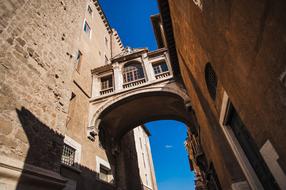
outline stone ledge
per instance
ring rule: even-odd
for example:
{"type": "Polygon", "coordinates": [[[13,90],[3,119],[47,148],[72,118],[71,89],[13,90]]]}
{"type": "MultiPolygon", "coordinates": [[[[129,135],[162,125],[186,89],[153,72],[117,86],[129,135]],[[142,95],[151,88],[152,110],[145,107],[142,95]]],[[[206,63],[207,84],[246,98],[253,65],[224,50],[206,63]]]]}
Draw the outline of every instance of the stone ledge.
{"type": "Polygon", "coordinates": [[[32,181],[32,184],[40,184],[44,186],[53,186],[53,187],[61,189],[65,187],[67,182],[67,179],[63,177],[58,173],[38,167],[28,164],[24,163],[24,162],[3,156],[0,156],[0,176],[2,176],[0,180],[0,183],[10,185],[17,186],[19,182],[23,178],[25,178],[25,180],[32,181]]]}

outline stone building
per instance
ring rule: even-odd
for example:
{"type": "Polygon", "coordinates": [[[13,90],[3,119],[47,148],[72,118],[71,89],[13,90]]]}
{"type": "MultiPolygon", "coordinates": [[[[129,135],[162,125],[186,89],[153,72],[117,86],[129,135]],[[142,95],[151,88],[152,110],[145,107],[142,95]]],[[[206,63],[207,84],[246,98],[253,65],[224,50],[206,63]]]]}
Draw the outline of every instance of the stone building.
{"type": "Polygon", "coordinates": [[[156,15],[151,18],[158,46],[158,50],[124,48],[116,31],[110,27],[97,0],[52,1],[24,0],[3,0],[0,5],[0,111],[0,189],[141,189],[151,180],[156,190],[154,177],[140,173],[140,158],[136,128],[147,122],[163,119],[172,119],[184,122],[188,127],[187,145],[191,166],[195,170],[197,189],[286,189],[286,147],[285,139],[286,114],[285,102],[286,96],[285,47],[286,19],[285,15],[286,3],[280,0],[274,2],[266,1],[224,1],[220,2],[197,0],[158,0],[161,16],[156,15]]]}
{"type": "MultiPolygon", "coordinates": [[[[89,122],[93,116],[95,98],[101,98],[108,93],[113,82],[108,78],[96,78],[94,72],[95,68],[110,68],[112,60],[119,59],[121,54],[125,51],[116,30],[111,28],[97,0],[55,1],[19,0],[15,1],[5,0],[1,2],[0,21],[0,111],[0,189],[87,189],[115,189],[113,172],[106,153],[94,131],[90,129],[89,122]]],[[[156,189],[153,170],[148,179],[154,182],[152,189],[156,189]]],[[[127,140],[123,141],[135,146],[136,134],[131,141],[127,140]]]]}
{"type": "Polygon", "coordinates": [[[285,73],[286,45],[285,41],[286,25],[285,9],[286,3],[282,0],[274,1],[213,1],[195,0],[191,1],[183,0],[158,0],[162,21],[166,43],[161,43],[161,46],[167,44],[175,76],[182,79],[188,92],[193,110],[196,116],[196,131],[189,132],[189,141],[193,147],[190,151],[192,164],[197,165],[209,189],[286,189],[286,146],[285,139],[286,113],[285,100],[286,96],[285,73]]]}
{"type": "Polygon", "coordinates": [[[144,190],[158,190],[157,186],[154,168],[153,163],[152,155],[150,146],[149,137],[151,135],[148,129],[143,125],[133,129],[134,135],[135,144],[137,153],[139,171],[142,184],[144,190]]]}

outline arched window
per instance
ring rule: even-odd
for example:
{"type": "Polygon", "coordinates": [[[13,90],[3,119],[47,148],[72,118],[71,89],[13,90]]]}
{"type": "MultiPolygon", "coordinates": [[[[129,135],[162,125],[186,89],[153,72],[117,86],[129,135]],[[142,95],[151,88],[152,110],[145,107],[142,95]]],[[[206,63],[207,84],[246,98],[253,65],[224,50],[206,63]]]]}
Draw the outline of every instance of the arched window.
{"type": "Polygon", "coordinates": [[[132,63],[128,63],[124,65],[123,71],[123,75],[124,83],[126,83],[138,80],[144,78],[144,74],[143,69],[140,63],[138,62],[130,62],[132,63]]]}
{"type": "Polygon", "coordinates": [[[207,63],[205,67],[205,79],[207,87],[207,88],[212,99],[214,100],[216,99],[217,83],[217,78],[215,72],[212,67],[210,63],[207,63]]]}

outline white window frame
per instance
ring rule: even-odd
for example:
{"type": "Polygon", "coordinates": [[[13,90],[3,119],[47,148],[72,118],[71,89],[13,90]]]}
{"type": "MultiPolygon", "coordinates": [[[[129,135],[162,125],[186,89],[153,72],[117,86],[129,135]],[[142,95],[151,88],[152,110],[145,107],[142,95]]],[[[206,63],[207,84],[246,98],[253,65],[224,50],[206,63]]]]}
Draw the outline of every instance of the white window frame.
{"type": "Polygon", "coordinates": [[[83,27],[82,29],[85,34],[87,35],[87,34],[84,30],[84,29],[86,22],[89,27],[90,29],[89,35],[89,39],[91,39],[92,35],[92,29],[90,24],[88,23],[86,18],[84,18],[83,27]]]}
{"type": "Polygon", "coordinates": [[[64,143],[65,144],[75,149],[75,154],[74,163],[76,164],[80,164],[81,158],[81,144],[80,144],[70,137],[66,135],[65,134],[64,143]]]}
{"type": "MultiPolygon", "coordinates": [[[[255,172],[238,141],[233,132],[225,123],[226,123],[226,121],[229,109],[229,98],[226,92],[224,92],[223,98],[220,115],[219,122],[222,130],[234,154],[246,178],[249,185],[248,189],[258,190],[262,190],[264,189],[255,172]]],[[[233,190],[237,189],[236,185],[234,184],[233,183],[232,188],[233,190]]],[[[245,187],[243,188],[247,189],[247,184],[246,186],[244,182],[245,187]]]]}
{"type": "MultiPolygon", "coordinates": [[[[96,171],[99,175],[100,173],[100,167],[101,165],[105,167],[106,168],[111,171],[111,168],[109,162],[97,156],[96,157],[96,171]]],[[[109,179],[108,180],[108,184],[110,180],[110,178],[113,178],[113,176],[111,172],[109,179]]]]}

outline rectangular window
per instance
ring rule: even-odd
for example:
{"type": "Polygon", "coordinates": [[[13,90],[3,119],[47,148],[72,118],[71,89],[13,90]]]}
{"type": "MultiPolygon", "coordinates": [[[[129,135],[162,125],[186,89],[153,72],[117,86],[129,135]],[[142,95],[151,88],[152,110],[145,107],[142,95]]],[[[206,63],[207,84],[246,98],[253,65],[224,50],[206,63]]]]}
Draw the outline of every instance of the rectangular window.
{"type": "Polygon", "coordinates": [[[235,136],[246,155],[249,161],[252,166],[265,189],[278,189],[277,184],[276,182],[259,151],[259,149],[255,141],[252,136],[249,132],[247,128],[244,124],[231,102],[229,102],[229,108],[228,112],[226,125],[230,127],[235,136]]]}
{"type": "Polygon", "coordinates": [[[148,183],[148,177],[146,173],[145,175],[146,181],[146,185],[150,185],[148,183]]]}
{"type": "Polygon", "coordinates": [[[80,68],[82,63],[82,54],[80,50],[78,50],[76,61],[76,69],[79,73],[80,72],[80,68]]]}
{"type": "Polygon", "coordinates": [[[69,127],[69,123],[73,117],[75,112],[76,102],[76,94],[72,92],[70,99],[70,102],[68,110],[68,114],[66,124],[67,128],[69,127]]]}
{"type": "Polygon", "coordinates": [[[145,157],[144,158],[144,153],[142,153],[143,163],[145,168],[146,168],[145,157]]]}
{"type": "Polygon", "coordinates": [[[102,77],[101,80],[101,89],[103,90],[108,89],[113,87],[112,75],[108,75],[110,76],[102,77]]]}
{"type": "Polygon", "coordinates": [[[105,38],[105,44],[107,48],[108,46],[108,40],[106,36],[105,38]]]}
{"type": "Polygon", "coordinates": [[[91,29],[88,23],[87,22],[86,20],[84,23],[84,31],[90,38],[91,34],[91,29]]]}
{"type": "Polygon", "coordinates": [[[142,141],[140,137],[139,136],[140,146],[142,150],[142,141]]]}
{"type": "Polygon", "coordinates": [[[102,165],[100,165],[100,169],[99,178],[100,179],[104,181],[109,182],[108,177],[110,173],[110,169],[107,168],[102,165]]]}
{"type": "Polygon", "coordinates": [[[89,4],[87,10],[89,14],[90,15],[92,16],[93,11],[90,6],[89,4]]]}
{"type": "Polygon", "coordinates": [[[165,72],[169,71],[168,70],[167,64],[164,62],[159,62],[161,63],[157,63],[153,64],[153,68],[155,75],[165,72]]]}
{"type": "Polygon", "coordinates": [[[62,163],[69,166],[74,166],[75,156],[76,149],[75,149],[72,147],[66,144],[63,145],[63,150],[61,160],[62,163]]]}
{"type": "Polygon", "coordinates": [[[108,59],[106,55],[105,56],[105,64],[108,64],[108,59]]]}

